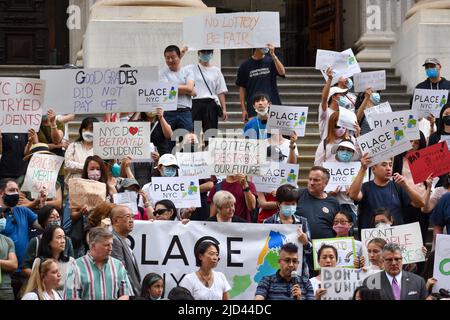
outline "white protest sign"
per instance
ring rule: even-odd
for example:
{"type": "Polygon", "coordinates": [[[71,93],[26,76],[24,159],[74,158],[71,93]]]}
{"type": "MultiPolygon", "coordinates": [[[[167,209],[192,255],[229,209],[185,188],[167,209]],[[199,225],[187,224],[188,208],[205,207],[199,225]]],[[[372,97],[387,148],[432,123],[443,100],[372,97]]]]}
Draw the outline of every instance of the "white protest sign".
{"type": "Polygon", "coordinates": [[[27,133],[29,129],[34,129],[37,133],[40,127],[42,114],[42,106],[44,101],[45,87],[45,81],[41,80],[24,78],[6,78],[0,77],[0,127],[2,133],[27,133]]]}
{"type": "Polygon", "coordinates": [[[172,201],[176,208],[189,208],[194,207],[198,208],[201,207],[199,182],[198,177],[153,177],[149,196],[152,200],[153,204],[160,200],[167,199],[172,201]]]}
{"type": "MultiPolygon", "coordinates": [[[[352,50],[353,49],[348,49],[340,53],[345,57],[346,64],[345,66],[339,63],[334,66],[333,70],[333,74],[332,85],[335,85],[341,77],[347,78],[351,77],[355,74],[360,73],[361,71],[360,67],[352,50]]],[[[320,70],[325,80],[328,80],[328,76],[326,74],[326,68],[323,68],[320,70]]]]}
{"type": "MultiPolygon", "coordinates": [[[[380,238],[385,240],[389,243],[395,243],[401,246],[402,250],[403,264],[406,264],[425,261],[425,257],[423,251],[422,252],[423,243],[420,226],[418,222],[410,224],[395,226],[384,228],[362,229],[361,236],[363,247],[367,249],[368,242],[375,238],[380,238]]],[[[368,261],[367,251],[364,250],[365,259],[368,261]]]]}
{"type": "Polygon", "coordinates": [[[190,50],[211,49],[233,49],[256,48],[265,48],[269,43],[277,47],[281,47],[280,36],[280,20],[278,12],[264,12],[244,12],[220,14],[212,14],[200,16],[193,16],[185,17],[183,21],[183,43],[188,46],[190,50]]]}
{"type": "Polygon", "coordinates": [[[125,191],[125,192],[113,194],[113,200],[115,204],[122,205],[129,207],[130,209],[135,215],[139,213],[138,211],[137,202],[137,193],[133,191],[125,191]]]}
{"type": "Polygon", "coordinates": [[[450,235],[441,234],[437,234],[436,237],[435,256],[433,272],[433,277],[438,281],[433,287],[433,292],[439,292],[439,289],[444,288],[442,289],[450,290],[450,235]]]}
{"type": "Polygon", "coordinates": [[[261,192],[270,193],[277,189],[280,185],[289,184],[295,187],[298,187],[297,180],[298,182],[299,164],[289,164],[277,162],[270,162],[268,166],[262,166],[260,171],[261,176],[256,176],[252,177],[252,181],[255,185],[256,191],[261,192]]]}
{"type": "Polygon", "coordinates": [[[367,277],[379,272],[378,270],[372,270],[366,271],[362,269],[354,269],[332,268],[321,268],[321,276],[322,288],[327,290],[325,294],[322,296],[321,300],[352,300],[355,289],[363,285],[363,282],[367,277]]]}
{"type": "Polygon", "coordinates": [[[94,142],[93,140],[93,150],[94,154],[99,156],[103,159],[121,159],[127,155],[133,159],[150,159],[150,145],[149,141],[150,137],[150,122],[114,122],[108,123],[98,122],[93,125],[94,142]]]}
{"type": "Polygon", "coordinates": [[[417,110],[419,118],[427,118],[431,113],[434,117],[439,118],[441,109],[447,104],[449,94],[449,90],[434,90],[420,89],[416,89],[413,95],[412,106],[412,110],[417,110]]]}
{"type": "Polygon", "coordinates": [[[339,107],[339,118],[337,124],[339,126],[347,129],[351,131],[355,131],[355,124],[357,124],[357,117],[355,113],[345,108],[339,107]]]}
{"type": "Polygon", "coordinates": [[[137,98],[137,111],[150,112],[155,111],[157,107],[161,107],[165,111],[177,110],[178,96],[178,85],[165,82],[153,82],[149,83],[144,83],[138,87],[137,98]]]}
{"type": "Polygon", "coordinates": [[[365,72],[354,74],[353,78],[354,82],[354,92],[363,92],[370,87],[373,91],[386,90],[386,70],[380,70],[382,71],[365,72]]]}
{"type": "Polygon", "coordinates": [[[417,111],[411,110],[407,110],[403,111],[388,113],[373,114],[371,115],[373,127],[370,129],[375,129],[381,127],[383,127],[392,123],[402,128],[407,140],[420,140],[419,123],[417,111]]]}
{"type": "Polygon", "coordinates": [[[206,151],[202,152],[180,152],[176,153],[177,162],[179,167],[180,176],[196,176],[200,179],[206,179],[210,178],[208,166],[209,164],[209,153],[206,151]]]}
{"type": "Polygon", "coordinates": [[[45,93],[45,98],[44,111],[51,108],[58,114],[67,114],[71,113],[80,114],[127,112],[136,112],[136,106],[137,90],[144,82],[158,81],[158,67],[140,67],[138,68],[83,69],[45,70],[41,70],[40,77],[45,80],[48,88],[45,93]]]}
{"type": "Polygon", "coordinates": [[[313,254],[314,270],[319,270],[321,269],[318,263],[318,252],[321,247],[325,244],[334,246],[338,252],[338,256],[337,267],[352,268],[354,264],[354,260],[356,256],[356,248],[355,243],[353,237],[339,237],[341,238],[319,239],[312,239],[313,249],[313,254]]]}
{"type": "Polygon", "coordinates": [[[373,117],[375,114],[392,113],[392,109],[389,103],[390,102],[385,102],[381,104],[367,109],[365,109],[364,113],[367,121],[371,129],[374,127],[373,121],[373,117]]]}
{"type": "Polygon", "coordinates": [[[33,198],[37,198],[43,187],[47,192],[47,198],[54,198],[56,189],[55,187],[59,171],[61,166],[64,161],[64,158],[59,156],[47,154],[33,154],[29,162],[25,178],[20,191],[30,191],[33,198]]]}
{"type": "Polygon", "coordinates": [[[306,126],[308,113],[309,108],[307,107],[284,106],[272,105],[269,112],[269,117],[267,125],[268,130],[277,132],[282,135],[286,135],[290,136],[294,130],[299,137],[304,137],[305,135],[306,126]]]}
{"type": "Polygon", "coordinates": [[[303,246],[298,242],[297,235],[298,225],[290,224],[219,223],[215,222],[191,221],[185,225],[177,221],[136,221],[131,234],[134,254],[136,258],[141,276],[153,272],[163,276],[165,297],[172,288],[178,285],[183,286],[182,277],[197,270],[194,254],[194,248],[203,240],[210,240],[220,244],[220,260],[214,271],[223,272],[231,287],[229,294],[232,300],[250,300],[254,299],[256,288],[263,277],[275,274],[278,269],[279,250],[284,244],[291,242],[297,245],[299,249],[298,254],[300,264],[297,269],[298,274],[302,275],[302,268],[303,246]]]}
{"type": "Polygon", "coordinates": [[[362,154],[368,153],[372,158],[372,162],[370,166],[373,166],[389,159],[397,155],[410,150],[412,148],[410,141],[406,136],[402,127],[398,127],[394,124],[390,124],[383,127],[378,128],[364,135],[357,138],[357,143],[359,144],[362,154]]]}
{"type": "MultiPolygon", "coordinates": [[[[325,189],[326,192],[334,192],[339,186],[343,189],[340,191],[346,191],[350,186],[359,172],[361,166],[361,162],[351,162],[347,163],[341,162],[323,162],[323,167],[329,170],[330,178],[328,183],[325,189]]],[[[368,182],[368,172],[366,172],[363,182],[368,182]]]]}
{"type": "Polygon", "coordinates": [[[260,167],[266,163],[267,153],[267,148],[268,144],[266,140],[246,139],[238,139],[230,138],[226,139],[222,138],[210,138],[208,148],[210,165],[209,166],[209,174],[212,175],[225,176],[240,173],[251,176],[260,175],[260,167]]]}
{"type": "Polygon", "coordinates": [[[316,53],[316,59],[315,70],[325,70],[329,68],[340,70],[345,70],[347,67],[347,56],[340,52],[325,50],[318,49],[316,53]]]}

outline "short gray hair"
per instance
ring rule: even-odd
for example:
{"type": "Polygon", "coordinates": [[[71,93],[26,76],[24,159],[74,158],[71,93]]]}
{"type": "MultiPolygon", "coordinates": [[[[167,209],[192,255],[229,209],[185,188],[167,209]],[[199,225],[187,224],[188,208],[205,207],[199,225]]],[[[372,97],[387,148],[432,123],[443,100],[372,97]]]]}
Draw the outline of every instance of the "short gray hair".
{"type": "Polygon", "coordinates": [[[383,255],[386,252],[391,252],[393,253],[397,251],[402,252],[402,250],[400,246],[396,243],[388,243],[384,246],[383,251],[383,255]]]}
{"type": "Polygon", "coordinates": [[[88,236],[89,246],[93,245],[92,244],[100,242],[109,239],[113,238],[113,234],[106,228],[102,227],[97,227],[90,229],[88,236]]]}
{"type": "Polygon", "coordinates": [[[213,198],[213,202],[216,207],[218,208],[222,208],[225,204],[232,203],[232,202],[235,203],[236,201],[236,199],[233,194],[227,191],[224,190],[222,191],[223,190],[216,192],[213,198]]]}

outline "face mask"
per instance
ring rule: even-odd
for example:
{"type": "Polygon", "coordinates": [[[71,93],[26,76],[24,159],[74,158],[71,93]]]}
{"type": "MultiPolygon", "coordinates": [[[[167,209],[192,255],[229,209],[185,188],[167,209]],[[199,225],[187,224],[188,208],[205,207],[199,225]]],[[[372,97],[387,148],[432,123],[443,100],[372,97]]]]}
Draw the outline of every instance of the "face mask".
{"type": "Polygon", "coordinates": [[[349,103],[348,99],[346,97],[342,96],[339,99],[338,103],[340,107],[341,107],[345,108],[349,103]]]}
{"type": "Polygon", "coordinates": [[[342,150],[337,152],[337,157],[339,161],[344,162],[350,162],[353,156],[353,152],[347,151],[342,151],[342,150]]]}
{"type": "Polygon", "coordinates": [[[335,225],[333,226],[333,230],[338,234],[348,233],[350,229],[350,228],[351,227],[342,225],[338,224],[340,225],[335,225]]]}
{"type": "Polygon", "coordinates": [[[263,117],[267,115],[269,110],[268,106],[267,108],[266,108],[262,111],[260,111],[256,110],[256,112],[259,116],[263,117]]]}
{"type": "Polygon", "coordinates": [[[371,98],[371,100],[374,105],[378,105],[380,103],[381,99],[380,94],[378,93],[372,93],[371,98]]]}
{"type": "Polygon", "coordinates": [[[121,168],[119,164],[115,163],[114,164],[111,168],[111,173],[113,177],[118,177],[120,176],[121,168]]]}
{"type": "Polygon", "coordinates": [[[83,133],[82,131],[82,136],[84,141],[89,142],[93,142],[93,133],[88,131],[84,131],[83,133]]]}
{"type": "Polygon", "coordinates": [[[88,171],[88,178],[91,180],[99,181],[101,177],[101,173],[100,170],[90,170],[92,171],[88,171]]]}
{"type": "Polygon", "coordinates": [[[354,84],[353,85],[353,81],[349,78],[348,80],[347,78],[347,82],[346,87],[350,90],[352,89],[354,84]]]}
{"type": "Polygon", "coordinates": [[[269,48],[264,48],[260,49],[262,50],[264,54],[268,54],[269,52],[269,48]]]}
{"type": "Polygon", "coordinates": [[[382,229],[391,227],[391,225],[387,223],[381,222],[379,223],[374,227],[377,228],[382,229]]]}
{"type": "Polygon", "coordinates": [[[17,193],[13,193],[15,194],[4,194],[3,199],[3,200],[6,205],[7,206],[11,208],[16,206],[18,204],[19,200],[19,194],[17,193]]]}
{"type": "Polygon", "coordinates": [[[346,129],[344,128],[338,128],[340,129],[335,129],[334,132],[335,132],[335,136],[340,138],[340,137],[344,136],[345,132],[346,134],[346,129]]]}
{"type": "Polygon", "coordinates": [[[438,72],[437,68],[429,68],[431,69],[426,69],[426,74],[428,78],[437,78],[438,76],[438,72]]]}
{"type": "Polygon", "coordinates": [[[48,222],[47,225],[48,226],[61,226],[61,220],[59,219],[55,220],[53,220],[48,222]]]}
{"type": "Polygon", "coordinates": [[[283,205],[281,206],[280,207],[280,213],[287,217],[290,217],[294,215],[297,209],[297,206],[295,205],[283,205]]]}
{"type": "Polygon", "coordinates": [[[443,120],[442,118],[444,124],[448,126],[450,126],[450,116],[445,116],[444,118],[443,116],[443,120]]]}
{"type": "Polygon", "coordinates": [[[0,221],[0,233],[3,232],[4,228],[5,230],[6,224],[6,218],[1,218],[0,221]]]}
{"type": "Polygon", "coordinates": [[[211,54],[200,54],[199,56],[199,60],[203,62],[208,62],[212,59],[213,55],[211,54]]]}
{"type": "Polygon", "coordinates": [[[177,172],[177,169],[173,167],[163,167],[163,176],[166,177],[175,177],[177,172]]]}

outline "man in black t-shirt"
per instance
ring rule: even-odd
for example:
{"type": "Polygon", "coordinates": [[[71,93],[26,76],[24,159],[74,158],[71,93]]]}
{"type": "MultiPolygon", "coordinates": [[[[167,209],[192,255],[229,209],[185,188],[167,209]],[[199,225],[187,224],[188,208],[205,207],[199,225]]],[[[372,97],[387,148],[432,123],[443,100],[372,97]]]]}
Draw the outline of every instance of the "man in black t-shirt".
{"type": "Polygon", "coordinates": [[[285,77],[285,70],[284,66],[275,54],[275,47],[269,43],[267,48],[255,48],[251,57],[240,65],[237,76],[236,85],[240,87],[240,102],[242,110],[242,118],[245,123],[250,117],[256,116],[252,101],[254,94],[260,92],[267,94],[274,105],[281,105],[281,101],[278,92],[276,76],[285,77]]]}

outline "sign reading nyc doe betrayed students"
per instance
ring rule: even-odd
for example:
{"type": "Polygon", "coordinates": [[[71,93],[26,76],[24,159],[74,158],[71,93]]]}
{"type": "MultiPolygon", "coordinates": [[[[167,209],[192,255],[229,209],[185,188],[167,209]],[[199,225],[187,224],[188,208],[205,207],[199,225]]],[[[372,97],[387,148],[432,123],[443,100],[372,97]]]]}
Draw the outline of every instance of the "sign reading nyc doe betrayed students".
{"type": "Polygon", "coordinates": [[[121,122],[115,123],[94,123],[93,128],[94,139],[93,146],[94,154],[99,156],[103,159],[121,159],[127,155],[133,159],[149,159],[151,150],[150,147],[150,122],[131,122],[127,123],[121,122]]]}

